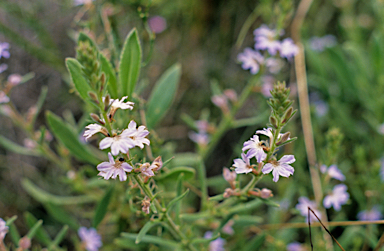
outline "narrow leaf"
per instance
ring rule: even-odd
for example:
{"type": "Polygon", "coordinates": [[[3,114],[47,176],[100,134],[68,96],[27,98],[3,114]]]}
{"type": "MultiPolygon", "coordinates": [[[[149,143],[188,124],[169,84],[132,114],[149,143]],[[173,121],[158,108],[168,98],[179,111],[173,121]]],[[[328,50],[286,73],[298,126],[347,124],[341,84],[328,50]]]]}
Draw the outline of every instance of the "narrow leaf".
{"type": "Polygon", "coordinates": [[[179,201],[185,197],[189,192],[189,189],[187,189],[184,193],[170,201],[167,207],[167,211],[171,209],[172,207],[173,206],[179,201]]]}
{"type": "Polygon", "coordinates": [[[0,145],[6,149],[7,149],[15,153],[32,156],[40,156],[41,154],[37,151],[36,150],[27,148],[14,143],[14,142],[0,135],[0,145]]]}
{"type": "Polygon", "coordinates": [[[58,206],[51,203],[47,203],[43,204],[49,215],[59,222],[63,224],[66,224],[70,226],[70,227],[74,229],[78,229],[80,227],[78,221],[65,211],[62,206],[58,206]]]}
{"type": "Polygon", "coordinates": [[[194,244],[203,243],[207,243],[212,241],[220,237],[220,233],[218,233],[214,235],[210,238],[195,238],[190,242],[194,244]]]}
{"type": "Polygon", "coordinates": [[[90,45],[97,49],[98,48],[96,43],[95,43],[93,39],[92,39],[86,34],[84,32],[80,32],[78,38],[78,42],[83,41],[81,42],[85,42],[87,41],[91,44],[90,45]]]}
{"type": "Polygon", "coordinates": [[[118,95],[118,89],[116,75],[115,71],[110,63],[106,57],[101,53],[100,52],[99,57],[101,64],[101,70],[105,73],[108,80],[107,88],[111,98],[115,99],[119,98],[118,95]]]}
{"type": "MultiPolygon", "coordinates": [[[[175,250],[175,249],[179,250],[180,246],[179,243],[170,240],[166,240],[160,237],[148,235],[147,235],[143,237],[141,241],[146,243],[150,243],[159,245],[169,249],[170,250],[175,250]]],[[[136,240],[136,239],[138,235],[136,234],[127,233],[123,233],[120,235],[124,238],[126,238],[136,240]]]]}
{"type": "Polygon", "coordinates": [[[96,209],[95,215],[93,219],[92,225],[95,229],[103,219],[104,218],[114,190],[114,186],[112,184],[109,189],[107,191],[104,196],[100,201],[96,209]]]}
{"type": "Polygon", "coordinates": [[[136,244],[140,243],[143,238],[145,237],[147,232],[153,227],[157,225],[161,224],[161,222],[148,221],[141,229],[136,238],[135,242],[136,244]]]}
{"type": "Polygon", "coordinates": [[[187,180],[193,178],[195,175],[196,170],[190,167],[176,167],[178,168],[174,168],[165,173],[160,175],[156,175],[154,178],[157,180],[164,180],[169,179],[174,180],[178,178],[180,174],[180,173],[184,173],[184,177],[186,181],[187,180]]]}
{"type": "Polygon", "coordinates": [[[175,64],[166,71],[160,78],[155,85],[153,89],[149,98],[148,103],[146,115],[147,126],[150,130],[155,126],[166,113],[172,103],[173,100],[176,93],[181,74],[181,68],[180,64],[175,64]]]}
{"type": "Polygon", "coordinates": [[[71,205],[85,203],[93,202],[94,198],[85,195],[79,196],[58,196],[50,194],[36,186],[31,181],[27,179],[23,179],[21,183],[26,192],[38,201],[44,204],[45,203],[51,203],[57,205],[71,205]]]}
{"type": "Polygon", "coordinates": [[[51,245],[48,248],[48,250],[55,250],[55,246],[56,248],[63,239],[64,239],[66,234],[68,230],[68,225],[64,225],[60,231],[56,236],[54,240],[53,240],[51,245]]]}
{"type": "MultiPolygon", "coordinates": [[[[39,228],[36,233],[35,236],[35,238],[45,245],[48,246],[51,244],[51,239],[49,235],[45,230],[44,228],[39,228]]],[[[38,221],[31,213],[27,212],[24,213],[24,217],[26,220],[27,224],[29,227],[30,228],[38,222],[38,221]]]]}
{"type": "Polygon", "coordinates": [[[26,235],[29,239],[32,239],[34,237],[38,230],[41,226],[43,222],[42,220],[38,220],[34,225],[29,231],[26,235]]]}
{"type": "Polygon", "coordinates": [[[87,147],[87,146],[81,143],[78,136],[73,131],[68,124],[64,122],[61,118],[49,111],[47,111],[46,116],[49,126],[51,130],[57,139],[61,141],[66,148],[78,159],[95,165],[99,164],[100,160],[94,155],[91,152],[87,147]]]}
{"type": "Polygon", "coordinates": [[[134,90],[137,81],[139,76],[141,65],[142,56],[142,52],[136,29],[135,28],[131,30],[126,39],[120,57],[119,72],[120,88],[122,96],[131,96],[134,90]]]}
{"type": "Polygon", "coordinates": [[[88,101],[89,99],[88,92],[92,91],[92,89],[85,78],[82,73],[82,66],[76,59],[72,58],[66,58],[65,62],[68,70],[70,74],[72,82],[73,82],[76,89],[79,94],[84,101],[88,101]]]}

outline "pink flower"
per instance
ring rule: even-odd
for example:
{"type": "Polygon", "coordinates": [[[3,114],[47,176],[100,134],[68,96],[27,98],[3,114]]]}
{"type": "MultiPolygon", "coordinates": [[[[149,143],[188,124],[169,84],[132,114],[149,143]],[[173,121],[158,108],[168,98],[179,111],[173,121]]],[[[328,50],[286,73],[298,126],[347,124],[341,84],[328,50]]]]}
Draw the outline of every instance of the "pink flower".
{"type": "Polygon", "coordinates": [[[265,174],[272,172],[273,176],[273,181],[276,182],[279,180],[279,176],[286,177],[288,177],[294,173],[294,168],[288,164],[295,162],[295,157],[292,155],[285,155],[278,161],[273,161],[270,163],[265,164],[263,168],[262,167],[262,172],[265,174]]]}
{"type": "Polygon", "coordinates": [[[167,28],[167,24],[166,19],[160,16],[154,16],[150,18],[149,17],[148,24],[149,26],[152,31],[157,34],[162,32],[167,28]]]}
{"type": "Polygon", "coordinates": [[[127,177],[126,172],[131,172],[133,168],[127,163],[122,159],[121,161],[120,159],[115,162],[111,153],[108,153],[109,162],[103,162],[97,166],[97,170],[101,172],[98,175],[103,177],[104,179],[108,180],[109,178],[116,179],[119,174],[119,177],[120,181],[126,181],[127,177]]]}

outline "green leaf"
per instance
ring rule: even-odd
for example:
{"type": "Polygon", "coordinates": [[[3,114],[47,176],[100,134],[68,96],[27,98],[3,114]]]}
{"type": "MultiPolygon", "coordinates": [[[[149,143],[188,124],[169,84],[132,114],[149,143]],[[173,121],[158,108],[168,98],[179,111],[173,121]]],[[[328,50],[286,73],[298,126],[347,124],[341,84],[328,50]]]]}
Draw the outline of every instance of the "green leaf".
{"type": "Polygon", "coordinates": [[[220,233],[218,233],[214,235],[210,238],[194,238],[191,242],[191,244],[206,243],[210,242],[220,237],[220,233]]]}
{"type": "Polygon", "coordinates": [[[131,97],[132,94],[139,76],[141,65],[142,56],[142,52],[139,39],[138,38],[137,30],[135,28],[130,31],[124,43],[123,49],[120,56],[119,72],[120,88],[122,96],[127,96],[131,97]]]}
{"type": "MultiPolygon", "coordinates": [[[[170,250],[179,250],[180,246],[179,247],[179,243],[170,240],[166,240],[160,237],[148,235],[145,236],[144,235],[141,241],[142,242],[156,244],[166,248],[170,250]]],[[[137,234],[125,233],[121,233],[121,236],[124,238],[136,240],[138,235],[137,234]]]]}
{"type": "Polygon", "coordinates": [[[249,243],[249,245],[247,245],[243,251],[249,251],[260,250],[260,249],[264,242],[266,238],[266,233],[262,233],[260,234],[255,236],[249,243]]]}
{"type": "Polygon", "coordinates": [[[88,101],[89,99],[88,92],[89,92],[93,91],[91,87],[89,85],[85,77],[83,76],[82,71],[82,65],[74,58],[66,58],[65,62],[68,70],[70,74],[72,82],[73,82],[76,89],[79,94],[84,101],[88,101]]]}
{"type": "Polygon", "coordinates": [[[182,199],[189,193],[189,189],[187,189],[184,193],[179,196],[175,197],[174,199],[170,201],[167,207],[167,211],[171,209],[176,203],[182,199]]]}
{"type": "Polygon", "coordinates": [[[147,126],[150,129],[154,127],[166,113],[170,106],[174,98],[177,89],[181,74],[181,64],[175,64],[166,71],[160,78],[155,85],[153,91],[152,91],[148,101],[146,116],[147,126]]]}
{"type": "Polygon", "coordinates": [[[40,156],[41,154],[37,151],[36,150],[27,148],[14,143],[14,142],[0,135],[0,145],[6,149],[7,149],[15,153],[24,155],[35,156],[40,156]]]}
{"type": "Polygon", "coordinates": [[[38,220],[28,232],[26,235],[29,239],[32,239],[35,235],[41,226],[43,222],[42,220],[38,220]]]}
{"type": "Polygon", "coordinates": [[[260,224],[264,220],[263,218],[259,216],[245,215],[236,215],[238,216],[234,217],[235,223],[244,226],[260,224]]]}
{"type": "Polygon", "coordinates": [[[141,229],[137,236],[136,240],[135,241],[136,244],[139,244],[144,237],[145,237],[147,232],[152,228],[157,225],[159,225],[162,223],[158,221],[156,222],[152,221],[148,221],[141,229]]]}
{"type": "Polygon", "coordinates": [[[46,116],[49,126],[51,130],[57,139],[61,141],[66,148],[78,159],[94,165],[100,164],[100,160],[94,155],[92,153],[88,148],[88,147],[80,142],[78,135],[75,134],[68,124],[64,122],[61,118],[49,111],[47,111],[46,116]]]}
{"type": "Polygon", "coordinates": [[[89,41],[87,42],[89,42],[91,46],[95,47],[96,49],[98,48],[96,43],[95,43],[93,39],[91,39],[88,35],[83,32],[80,32],[78,38],[78,42],[82,41],[83,42],[89,41]]]}
{"type": "MultiPolygon", "coordinates": [[[[181,196],[182,194],[184,178],[184,173],[180,173],[180,174],[177,180],[176,185],[176,189],[177,197],[181,196]]],[[[179,202],[176,202],[175,208],[174,210],[176,218],[175,217],[175,222],[176,224],[180,224],[180,217],[179,217],[181,210],[181,201],[177,201],[179,202]]]]}
{"type": "Polygon", "coordinates": [[[245,203],[241,203],[229,209],[229,213],[238,213],[247,211],[252,210],[262,205],[264,203],[259,199],[255,199],[253,200],[245,203]]]}
{"type": "Polygon", "coordinates": [[[68,230],[68,225],[64,225],[60,231],[56,236],[54,240],[53,240],[51,245],[48,248],[48,250],[54,250],[56,246],[57,248],[59,244],[63,239],[64,239],[66,234],[68,230]]]}
{"type": "Polygon", "coordinates": [[[101,64],[101,69],[105,74],[108,80],[108,83],[107,88],[111,98],[115,99],[119,98],[118,95],[118,89],[116,75],[115,71],[112,66],[111,64],[105,56],[101,53],[99,53],[99,57],[101,64]]]}
{"type": "Polygon", "coordinates": [[[209,201],[222,201],[224,199],[223,194],[218,194],[220,195],[214,195],[216,196],[209,197],[209,201]]]}
{"type": "MultiPolygon", "coordinates": [[[[39,228],[36,233],[35,236],[40,242],[47,246],[49,246],[51,243],[51,239],[49,235],[45,230],[44,228],[39,228]]],[[[28,227],[30,228],[38,222],[38,221],[31,213],[27,212],[24,213],[24,219],[25,217],[28,227]]]]}
{"type": "Polygon", "coordinates": [[[92,225],[95,229],[103,219],[107,211],[107,209],[114,191],[114,185],[111,185],[109,189],[107,191],[104,196],[100,201],[96,209],[95,215],[93,219],[92,225]]]}
{"type": "Polygon", "coordinates": [[[74,229],[78,229],[80,227],[78,221],[64,210],[62,206],[55,205],[51,203],[45,203],[43,204],[49,215],[59,222],[63,224],[67,224],[69,226],[74,229]]]}
{"type": "Polygon", "coordinates": [[[174,168],[163,174],[154,176],[155,179],[160,181],[168,179],[175,180],[178,178],[181,173],[184,173],[184,179],[187,180],[193,178],[195,175],[195,169],[188,167],[176,167],[178,168],[174,168]]]}
{"type": "Polygon", "coordinates": [[[36,200],[44,204],[45,203],[49,203],[57,205],[72,205],[92,202],[96,199],[93,198],[85,195],[79,196],[58,196],[50,194],[36,186],[31,181],[27,179],[23,179],[21,183],[26,192],[30,195],[36,200]]]}

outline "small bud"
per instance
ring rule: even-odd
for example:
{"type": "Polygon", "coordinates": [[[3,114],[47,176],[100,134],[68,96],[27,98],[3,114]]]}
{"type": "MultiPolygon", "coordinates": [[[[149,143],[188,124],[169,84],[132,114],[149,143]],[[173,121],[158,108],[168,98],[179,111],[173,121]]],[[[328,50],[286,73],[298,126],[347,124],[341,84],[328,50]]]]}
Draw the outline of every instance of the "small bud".
{"type": "Polygon", "coordinates": [[[280,138],[278,142],[275,144],[278,146],[282,144],[288,140],[290,139],[290,132],[286,132],[288,133],[283,134],[280,138]]]}
{"type": "Polygon", "coordinates": [[[232,172],[227,168],[223,168],[223,176],[226,181],[231,184],[233,182],[236,180],[236,172],[232,172]]]}
{"type": "Polygon", "coordinates": [[[238,98],[237,97],[236,91],[232,89],[225,89],[227,90],[223,90],[225,91],[223,92],[226,97],[231,101],[233,102],[237,102],[238,98]]]}
{"type": "Polygon", "coordinates": [[[99,104],[99,102],[95,93],[93,92],[88,92],[88,95],[92,100],[93,101],[97,104],[99,104]]]}
{"type": "Polygon", "coordinates": [[[99,116],[93,113],[90,114],[91,117],[94,121],[103,125],[105,124],[99,117],[99,116]]]}
{"type": "Polygon", "coordinates": [[[226,188],[224,194],[223,192],[223,196],[224,198],[228,198],[234,194],[234,190],[230,188],[226,188]]]}
{"type": "Polygon", "coordinates": [[[104,108],[106,112],[108,110],[110,102],[110,95],[109,94],[105,97],[104,102],[105,108],[104,108]]]}
{"type": "Polygon", "coordinates": [[[293,110],[293,109],[291,106],[286,112],[284,116],[283,123],[286,123],[290,118],[292,114],[293,110]]]}
{"type": "Polygon", "coordinates": [[[268,189],[264,188],[260,191],[260,197],[264,199],[267,199],[273,196],[272,191],[268,189]]]}
{"type": "Polygon", "coordinates": [[[162,156],[158,156],[152,163],[151,167],[149,167],[153,170],[151,171],[159,171],[162,167],[163,163],[161,157],[162,156]]]}
{"type": "Polygon", "coordinates": [[[270,116],[270,120],[269,118],[271,124],[272,124],[273,127],[277,129],[278,128],[278,124],[276,119],[272,116],[270,116]]]}
{"type": "Polygon", "coordinates": [[[28,250],[31,246],[31,242],[30,238],[29,238],[26,236],[22,238],[19,241],[19,247],[23,250],[28,250]]]}
{"type": "Polygon", "coordinates": [[[101,93],[103,90],[104,90],[106,81],[106,77],[104,72],[103,72],[100,77],[100,84],[101,82],[100,88],[101,93]]]}
{"type": "Polygon", "coordinates": [[[144,213],[149,214],[150,212],[150,199],[146,196],[142,201],[141,206],[142,204],[142,210],[144,213]]]}

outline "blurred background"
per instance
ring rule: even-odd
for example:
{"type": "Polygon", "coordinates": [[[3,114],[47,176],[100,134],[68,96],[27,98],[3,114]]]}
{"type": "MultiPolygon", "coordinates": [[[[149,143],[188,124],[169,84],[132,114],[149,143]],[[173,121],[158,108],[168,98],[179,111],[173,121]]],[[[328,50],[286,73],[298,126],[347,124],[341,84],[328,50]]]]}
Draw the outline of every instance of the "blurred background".
{"type": "MultiPolygon", "coordinates": [[[[178,91],[171,109],[156,130],[160,138],[177,152],[195,152],[195,144],[188,136],[190,129],[182,118],[185,113],[197,121],[203,113],[213,125],[219,121],[222,111],[212,103],[211,83],[215,82],[223,89],[233,89],[239,94],[252,74],[242,69],[236,57],[244,48],[253,46],[253,30],[263,24],[284,29],[284,37],[290,37],[292,21],[300,1],[279,0],[242,1],[232,0],[187,0],[181,1],[159,0],[148,1],[142,0],[99,0],[79,4],[75,1],[39,0],[2,0],[0,4],[0,42],[10,43],[10,58],[0,57],[0,64],[7,64],[8,68],[0,75],[0,80],[4,81],[9,75],[34,73],[34,77],[23,84],[15,87],[10,96],[12,103],[23,114],[31,113],[44,86],[49,90],[42,109],[52,111],[60,116],[71,113],[75,121],[79,121],[83,116],[82,102],[73,91],[65,65],[65,57],[75,57],[75,33],[81,30],[91,34],[101,49],[111,53],[108,57],[113,59],[114,55],[108,48],[108,34],[114,37],[116,47],[120,47],[128,33],[133,27],[137,28],[143,50],[143,60],[149,62],[142,68],[139,79],[143,87],[140,96],[147,100],[151,88],[162,73],[177,61],[182,64],[182,76],[178,91]],[[152,30],[157,32],[153,48],[141,14],[147,12],[152,19],[152,30]]],[[[337,165],[344,174],[351,198],[342,212],[328,211],[330,220],[356,220],[358,212],[377,206],[384,213],[383,181],[384,145],[384,1],[320,0],[312,3],[302,26],[301,35],[305,50],[311,117],[319,165],[337,165]]],[[[66,195],[65,178],[67,174],[43,158],[23,155],[0,146],[0,215],[22,215],[26,210],[50,223],[44,208],[26,193],[21,184],[21,179],[26,177],[53,194],[66,195]]],[[[242,143],[268,122],[267,92],[263,94],[262,82],[237,115],[239,119],[266,113],[265,119],[254,125],[241,127],[228,131],[206,161],[208,176],[213,177],[221,174],[223,167],[230,167],[234,158],[239,158],[242,143]]],[[[284,201],[288,204],[285,218],[293,218],[291,210],[297,203],[297,198],[302,195],[312,197],[312,186],[308,178],[309,173],[300,117],[298,112],[293,121],[286,129],[299,139],[283,151],[287,153],[294,153],[297,160],[295,164],[296,171],[293,177],[274,183],[269,180],[261,183],[273,190],[277,201],[284,201]]],[[[6,116],[0,115],[0,135],[28,148],[27,135],[17,128],[6,116]]],[[[291,96],[298,108],[296,79],[293,62],[289,62],[276,77],[275,81],[286,81],[291,90],[291,96]]],[[[353,241],[344,236],[346,248],[354,241],[353,247],[363,247],[370,251],[371,243],[364,246],[367,239],[365,226],[354,227],[357,236],[353,241]]],[[[370,239],[373,244],[380,237],[383,227],[374,226],[370,239]]],[[[46,124],[44,112],[39,112],[34,130],[46,124]]],[[[281,222],[282,216],[275,211],[268,211],[270,222],[281,222]]],[[[343,228],[335,228],[333,233],[342,240],[343,228]]],[[[212,188],[212,194],[221,192],[212,188]]],[[[282,231],[274,236],[285,235],[282,231]]]]}

